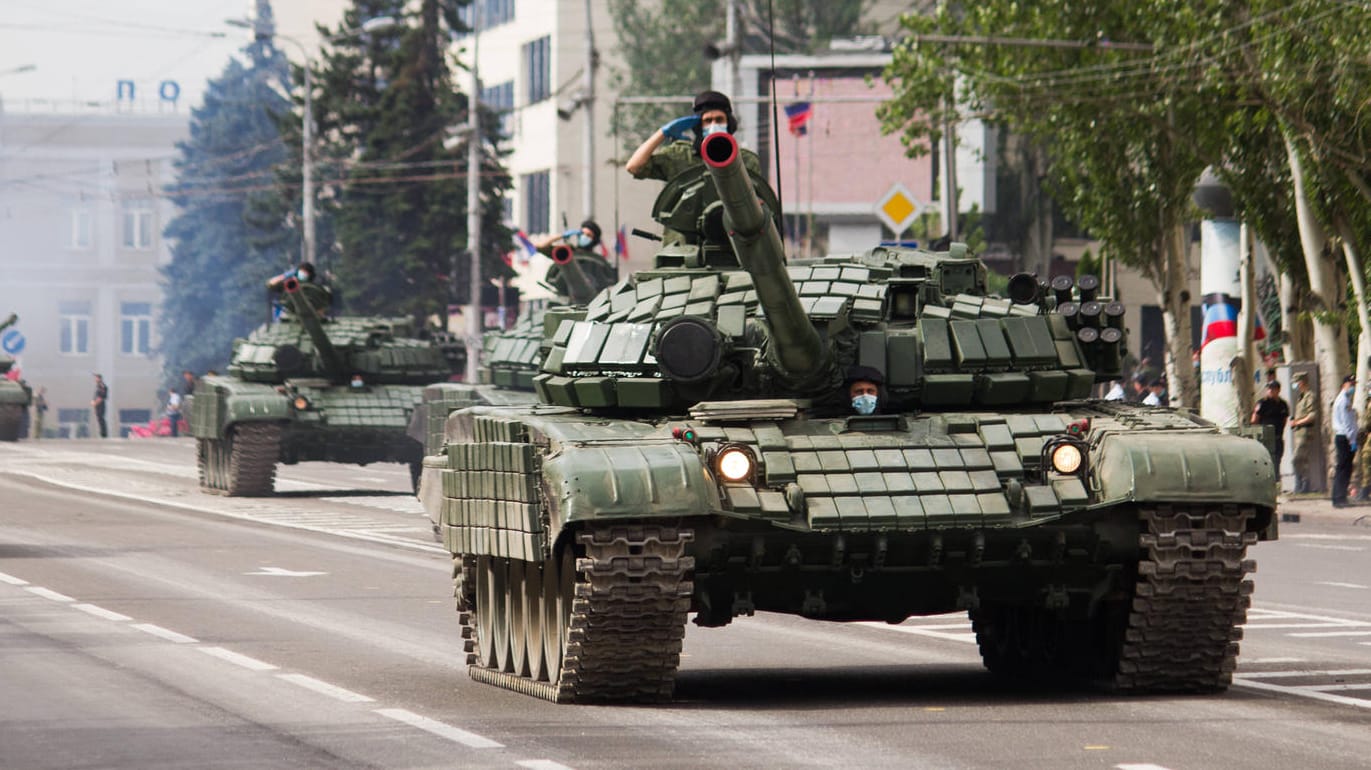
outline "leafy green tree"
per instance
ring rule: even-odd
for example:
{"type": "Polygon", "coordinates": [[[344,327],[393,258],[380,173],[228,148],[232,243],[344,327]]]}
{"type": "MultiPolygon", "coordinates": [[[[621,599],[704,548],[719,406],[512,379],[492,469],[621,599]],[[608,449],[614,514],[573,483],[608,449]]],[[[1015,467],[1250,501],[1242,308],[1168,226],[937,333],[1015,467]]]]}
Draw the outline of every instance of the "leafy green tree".
{"type": "Polygon", "coordinates": [[[223,369],[231,354],[232,341],[268,318],[264,281],[290,264],[298,248],[298,239],[292,239],[280,220],[253,222],[258,199],[270,195],[274,166],[287,157],[273,115],[290,107],[282,92],[289,84],[287,59],[266,40],[258,40],[243,49],[243,61],[232,59],[219,77],[209,83],[202,105],[192,110],[189,139],[178,144],[175,181],[166,192],[179,210],[163,232],[171,242],[172,259],[163,269],[163,302],[158,320],[167,381],[176,381],[184,368],[200,374],[209,369],[223,369]]]}
{"type": "Polygon", "coordinates": [[[1103,242],[1102,253],[1140,270],[1155,286],[1166,332],[1168,376],[1179,405],[1197,404],[1198,388],[1190,362],[1190,314],[1184,226],[1190,218],[1192,188],[1204,167],[1222,155],[1225,139],[1214,106],[1232,104],[1232,87],[1220,79],[1203,77],[1210,61],[1188,44],[1217,38],[1220,2],[1090,3],[1050,0],[1026,4],[1009,0],[990,0],[972,5],[942,8],[928,16],[907,15],[901,20],[911,35],[897,49],[886,75],[896,94],[880,111],[888,130],[899,131],[912,153],[941,138],[945,123],[962,118],[962,110],[981,115],[1043,147],[1047,155],[1044,183],[1054,202],[1070,218],[1103,242]],[[920,42],[922,35],[953,36],[964,43],[920,42]],[[1113,41],[1155,43],[1155,51],[1115,45],[1113,41]]]}
{"type": "MultiPolygon", "coordinates": [[[[320,228],[322,260],[337,277],[336,291],[348,312],[405,314],[421,323],[453,304],[465,304],[470,296],[467,221],[466,136],[455,143],[446,140],[465,123],[472,95],[460,92],[453,76],[455,63],[449,52],[450,41],[467,30],[458,11],[470,0],[355,0],[337,29],[320,29],[333,42],[323,55],[314,76],[317,89],[313,103],[318,134],[319,209],[330,225],[320,228]],[[402,19],[405,24],[371,33],[359,33],[365,20],[383,16],[402,19]],[[336,244],[323,239],[324,233],[336,234],[336,244]]],[[[498,122],[492,115],[483,115],[481,137],[482,276],[488,279],[513,275],[501,256],[510,249],[511,236],[503,220],[503,201],[511,182],[500,163],[498,122]]]]}

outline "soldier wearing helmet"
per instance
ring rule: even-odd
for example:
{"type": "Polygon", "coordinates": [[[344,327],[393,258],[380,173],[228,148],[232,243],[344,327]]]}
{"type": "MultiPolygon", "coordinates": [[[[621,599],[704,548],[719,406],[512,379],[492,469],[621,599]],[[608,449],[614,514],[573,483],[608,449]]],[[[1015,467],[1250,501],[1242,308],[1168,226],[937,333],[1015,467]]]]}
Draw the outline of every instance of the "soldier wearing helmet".
{"type": "MultiPolygon", "coordinates": [[[[694,100],[692,113],[668,122],[646,139],[632,154],[624,168],[637,179],[656,179],[667,181],[694,165],[703,163],[700,157],[700,145],[704,137],[717,131],[735,133],[738,124],[728,97],[716,91],[706,90],[697,95],[694,100]]],[[[745,148],[742,152],[745,168],[756,177],[762,177],[758,156],[745,148]]]]}

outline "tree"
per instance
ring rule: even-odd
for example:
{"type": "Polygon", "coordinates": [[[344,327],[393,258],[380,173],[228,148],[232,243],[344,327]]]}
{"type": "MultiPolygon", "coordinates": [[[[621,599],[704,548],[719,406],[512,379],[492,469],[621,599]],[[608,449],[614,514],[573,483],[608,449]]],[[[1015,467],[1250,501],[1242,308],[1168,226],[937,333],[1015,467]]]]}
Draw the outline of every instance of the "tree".
{"type": "MultiPolygon", "coordinates": [[[[320,29],[334,44],[325,52],[314,79],[320,91],[313,100],[318,138],[320,208],[337,237],[326,258],[338,279],[336,290],[348,312],[405,314],[422,324],[434,315],[443,316],[447,305],[466,303],[470,297],[466,216],[466,141],[446,142],[454,128],[464,125],[472,97],[455,89],[448,41],[468,31],[458,12],[470,0],[423,0],[417,4],[394,0],[355,0],[337,30],[320,29]],[[404,17],[411,23],[372,34],[357,34],[364,20],[381,16],[404,17]]],[[[513,275],[501,257],[510,249],[511,236],[504,222],[502,199],[511,185],[497,154],[498,121],[488,114],[482,118],[481,208],[483,212],[482,275],[490,279],[513,275]]]]}
{"type": "Polygon", "coordinates": [[[1166,366],[1174,404],[1196,405],[1199,390],[1190,363],[1190,311],[1184,227],[1191,215],[1191,191],[1203,168],[1221,155],[1225,139],[1213,107],[1232,103],[1230,85],[1202,77],[1209,61],[1183,44],[1215,37],[1218,2],[1184,2],[1084,4],[1058,0],[1031,3],[991,0],[952,10],[944,6],[930,16],[907,15],[901,20],[911,34],[897,49],[886,76],[896,92],[880,113],[889,131],[899,131],[912,155],[941,139],[944,125],[968,112],[982,116],[1044,147],[1048,157],[1044,182],[1055,203],[1070,218],[1102,241],[1102,252],[1140,270],[1155,285],[1166,332],[1166,366]],[[969,43],[920,42],[920,36],[937,34],[969,43]],[[1157,42],[1158,49],[1116,45],[1113,41],[1157,42]]]}
{"type": "MultiPolygon", "coordinates": [[[[232,341],[267,319],[264,281],[290,263],[299,244],[283,228],[283,218],[254,224],[254,210],[260,199],[270,194],[274,166],[288,156],[276,127],[274,113],[288,110],[289,103],[282,93],[289,83],[287,59],[266,40],[257,40],[242,50],[245,61],[231,60],[221,75],[209,83],[202,105],[192,110],[189,139],[177,144],[176,180],[166,191],[179,210],[163,233],[171,242],[172,261],[161,269],[164,295],[158,321],[167,381],[179,379],[180,370],[198,372],[223,368],[231,355],[232,341]]],[[[267,15],[265,23],[270,26],[270,5],[260,2],[267,15]]]]}

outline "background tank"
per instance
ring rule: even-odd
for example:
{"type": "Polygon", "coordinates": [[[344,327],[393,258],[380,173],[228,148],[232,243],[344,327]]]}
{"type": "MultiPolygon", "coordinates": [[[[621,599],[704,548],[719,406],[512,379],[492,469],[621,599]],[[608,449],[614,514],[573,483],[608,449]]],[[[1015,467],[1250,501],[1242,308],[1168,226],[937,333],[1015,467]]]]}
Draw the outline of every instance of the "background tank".
{"type": "Polygon", "coordinates": [[[762,181],[746,177],[732,137],[714,134],[703,144],[706,163],[669,182],[653,210],[659,222],[683,234],[683,243],[661,249],[654,270],[638,272],[552,324],[535,386],[540,405],[463,408],[447,420],[443,453],[427,458],[425,504],[453,555],[458,613],[473,678],[560,702],[655,700],[670,698],[686,620],[717,627],[761,609],[832,621],[900,621],[911,616],[968,610],[986,666],[1004,676],[1101,679],[1127,692],[1212,691],[1228,686],[1250,591],[1248,545],[1275,536],[1276,479],[1265,447],[1179,411],[1089,399],[1094,383],[1117,377],[1123,338],[1121,307],[1097,296],[1098,282],[1013,277],[1008,299],[986,294],[986,267],[957,243],[947,252],[879,247],[864,254],[785,264],[772,215],[775,199],[762,181]],[[842,380],[854,364],[883,372],[882,408],[871,416],[854,415],[842,380]]]}
{"type": "MultiPolygon", "coordinates": [[[[32,401],[32,391],[27,385],[15,380],[11,380],[6,376],[15,364],[15,359],[0,351],[0,441],[17,441],[21,436],[25,421],[24,416],[32,401]]],[[[0,333],[14,325],[18,319],[16,314],[11,313],[4,321],[0,322],[0,333]]]]}
{"type": "Polygon", "coordinates": [[[232,495],[266,495],[273,490],[276,464],[315,461],[348,463],[397,462],[409,465],[416,484],[424,447],[405,432],[426,384],[445,380],[451,375],[451,357],[441,340],[416,338],[408,318],[328,317],[328,290],[292,279],[284,283],[285,308],[278,321],[258,328],[248,338],[235,341],[233,356],[226,375],[205,376],[192,401],[191,432],[196,438],[201,487],[203,491],[232,495]]]}

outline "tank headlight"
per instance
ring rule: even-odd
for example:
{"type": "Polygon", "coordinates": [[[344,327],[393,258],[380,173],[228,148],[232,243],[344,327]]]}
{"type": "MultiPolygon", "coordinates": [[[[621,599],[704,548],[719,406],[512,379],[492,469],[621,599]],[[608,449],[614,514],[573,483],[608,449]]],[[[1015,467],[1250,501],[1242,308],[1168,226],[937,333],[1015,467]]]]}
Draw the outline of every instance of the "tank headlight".
{"type": "Polygon", "coordinates": [[[1053,469],[1059,473],[1066,474],[1074,474],[1081,468],[1083,457],[1080,447],[1073,443],[1061,443],[1052,449],[1050,458],[1053,469]]]}
{"type": "Polygon", "coordinates": [[[729,446],[720,451],[715,459],[715,467],[719,476],[727,482],[740,482],[749,478],[754,471],[755,461],[750,451],[740,446],[729,446]]]}
{"type": "Polygon", "coordinates": [[[305,396],[296,396],[293,403],[296,410],[301,411],[307,410],[309,406],[309,402],[305,396]]]}

